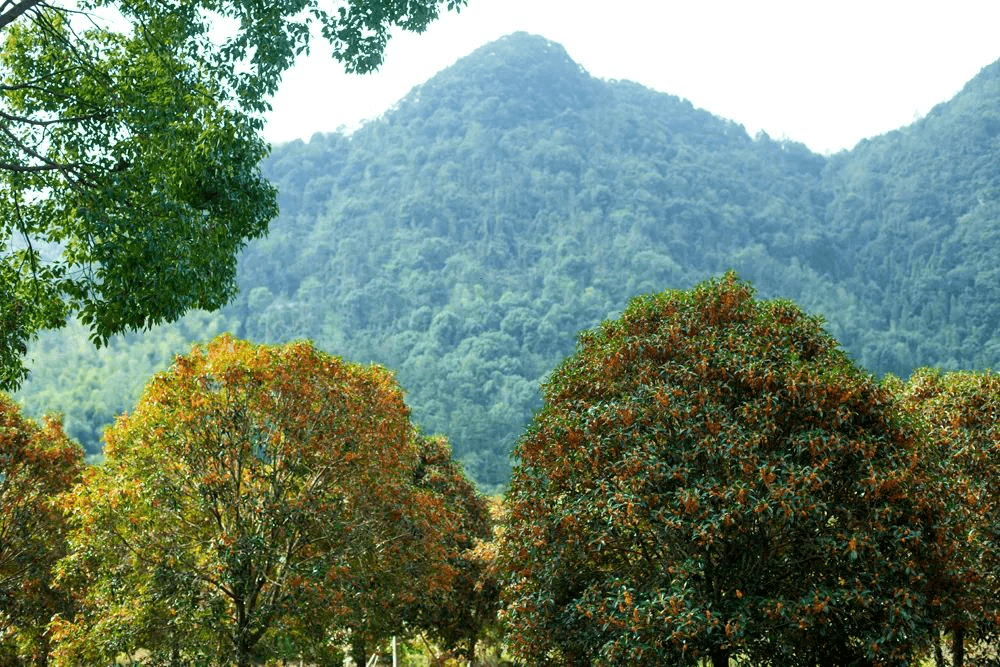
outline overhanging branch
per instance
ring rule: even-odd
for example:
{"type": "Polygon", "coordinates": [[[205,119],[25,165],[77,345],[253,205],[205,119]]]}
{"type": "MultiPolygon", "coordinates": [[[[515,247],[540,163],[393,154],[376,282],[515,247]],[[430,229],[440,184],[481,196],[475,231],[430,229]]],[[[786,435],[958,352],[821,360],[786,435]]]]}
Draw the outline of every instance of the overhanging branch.
{"type": "Polygon", "coordinates": [[[43,164],[27,165],[18,163],[0,162],[0,171],[4,171],[24,173],[31,173],[47,171],[64,171],[67,167],[63,165],[53,164],[43,164]]]}
{"type": "Polygon", "coordinates": [[[0,29],[2,29],[14,21],[27,11],[40,4],[42,4],[43,0],[20,0],[18,3],[13,0],[6,0],[0,4],[0,29]]]}

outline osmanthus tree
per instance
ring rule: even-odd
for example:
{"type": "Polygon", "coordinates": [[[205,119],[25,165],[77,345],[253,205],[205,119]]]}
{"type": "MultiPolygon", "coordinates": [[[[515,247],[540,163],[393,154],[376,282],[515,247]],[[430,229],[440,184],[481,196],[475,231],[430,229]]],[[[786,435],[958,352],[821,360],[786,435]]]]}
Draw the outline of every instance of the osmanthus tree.
{"type": "Polygon", "coordinates": [[[471,659],[483,630],[496,616],[499,594],[496,578],[487,568],[480,547],[492,537],[492,523],[488,503],[477,492],[453,457],[447,440],[442,436],[418,436],[419,463],[412,473],[413,493],[422,499],[420,512],[394,520],[399,527],[377,575],[357,580],[352,588],[354,614],[348,621],[351,656],[356,664],[367,664],[372,651],[386,644],[392,636],[411,637],[418,633],[436,640],[445,651],[471,659]]]}
{"type": "Polygon", "coordinates": [[[234,294],[236,255],[248,240],[262,236],[277,210],[275,191],[259,174],[258,164],[269,148],[260,136],[263,115],[285,71],[318,33],[348,71],[367,72],[379,66],[392,28],[421,32],[445,8],[459,10],[466,0],[354,0],[329,3],[316,0],[84,0],[62,3],[39,0],[0,0],[0,304],[0,389],[16,388],[27,372],[22,360],[28,343],[40,329],[58,327],[75,311],[89,327],[97,344],[117,333],[175,319],[191,308],[215,309],[234,294]]]}
{"type": "Polygon", "coordinates": [[[342,637],[335,635],[357,612],[359,586],[394,567],[395,545],[418,522],[427,539],[407,542],[411,548],[432,545],[422,554],[435,563],[432,515],[442,502],[413,488],[412,478],[420,457],[402,393],[392,375],[381,367],[352,365],[301,342],[280,347],[258,346],[224,336],[177,359],[172,368],[151,380],[132,415],[122,417],[106,432],[105,464],[89,470],[67,504],[71,515],[70,554],[59,566],[62,585],[79,595],[80,612],[53,624],[56,664],[104,664],[141,650],[152,665],[201,660],[244,667],[272,657],[322,658],[342,637]]]}
{"type": "Polygon", "coordinates": [[[885,665],[906,663],[914,644],[924,639],[932,612],[927,572],[938,557],[936,496],[916,454],[916,433],[900,415],[890,394],[852,364],[816,318],[804,314],[788,301],[756,301],[752,287],[731,274],[686,290],[635,298],[620,318],[581,335],[577,352],[556,369],[544,386],[544,405],[516,449],[517,461],[508,494],[510,519],[500,548],[505,577],[503,617],[513,649],[530,664],[603,665],[693,664],[706,659],[717,667],[739,657],[774,665],[885,665]]]}
{"type": "MultiPolygon", "coordinates": [[[[944,372],[920,368],[905,383],[891,377],[887,383],[898,396],[905,409],[924,422],[926,430],[925,457],[933,462],[946,490],[944,517],[953,524],[951,551],[941,574],[959,581],[960,585],[951,595],[941,594],[941,630],[950,634],[952,639],[951,664],[957,667],[963,664],[966,652],[966,639],[975,639],[981,646],[1000,639],[1000,481],[1000,376],[991,372],[944,372]]],[[[938,664],[943,664],[938,632],[934,632],[933,643],[938,664]]]]}
{"type": "Polygon", "coordinates": [[[83,465],[83,450],[65,436],[58,420],[47,417],[41,425],[22,416],[19,407],[6,395],[0,394],[0,663],[46,665],[49,649],[46,625],[54,614],[71,612],[71,599],[52,588],[52,566],[66,554],[66,523],[57,503],[58,496],[69,489],[78,481],[83,465]]]}
{"type": "Polygon", "coordinates": [[[488,500],[478,493],[453,457],[447,441],[441,436],[420,438],[420,464],[415,477],[416,486],[432,491],[445,499],[446,505],[453,516],[449,532],[444,536],[447,549],[446,562],[454,573],[448,585],[414,596],[402,611],[408,625],[436,641],[444,651],[471,662],[475,660],[477,644],[487,629],[495,624],[499,603],[499,588],[490,547],[493,539],[494,521],[488,500]]]}
{"type": "Polygon", "coordinates": [[[478,497],[452,457],[450,448],[444,438],[416,436],[415,445],[417,453],[416,465],[406,471],[410,485],[408,497],[393,505],[375,502],[368,503],[370,519],[373,512],[381,511],[381,534],[375,538],[385,541],[385,550],[366,554],[365,566],[356,569],[358,576],[350,579],[351,611],[344,619],[351,656],[356,664],[368,664],[372,652],[384,646],[393,636],[402,637],[411,635],[419,628],[420,617],[413,612],[430,601],[449,596],[462,582],[460,543],[471,523],[477,519],[478,497]]]}

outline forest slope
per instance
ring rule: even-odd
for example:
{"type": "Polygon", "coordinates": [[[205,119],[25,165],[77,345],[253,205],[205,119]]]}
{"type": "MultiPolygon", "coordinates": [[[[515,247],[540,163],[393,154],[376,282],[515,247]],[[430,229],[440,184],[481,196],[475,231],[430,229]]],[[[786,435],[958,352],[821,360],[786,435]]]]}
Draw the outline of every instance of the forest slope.
{"type": "Polygon", "coordinates": [[[907,375],[914,367],[981,368],[996,365],[1000,352],[997,238],[1000,229],[1000,64],[986,68],[960,94],[913,125],[826,158],[800,144],[756,136],[685,101],[629,82],[594,80],[558,44],[520,32],[483,47],[412,91],[394,109],[349,135],[329,134],[276,147],[263,168],[280,190],[281,213],[267,238],[248,247],[240,262],[241,295],[219,314],[192,316],[178,325],[116,341],[109,350],[89,353],[76,328],[41,341],[34,349],[34,375],[20,394],[30,410],[55,409],[66,412],[69,431],[94,450],[100,425],[134,402],[138,385],[192,339],[205,340],[223,329],[262,343],[309,337],[321,348],[355,361],[376,361],[396,370],[416,419],[426,431],[446,433],[467,469],[485,487],[506,482],[512,446],[539,401],[538,383],[574,346],[577,333],[614,314],[635,294],[689,286],[731,268],[756,285],[762,298],[788,297],[810,312],[826,315],[831,333],[871,372],[907,375]]]}

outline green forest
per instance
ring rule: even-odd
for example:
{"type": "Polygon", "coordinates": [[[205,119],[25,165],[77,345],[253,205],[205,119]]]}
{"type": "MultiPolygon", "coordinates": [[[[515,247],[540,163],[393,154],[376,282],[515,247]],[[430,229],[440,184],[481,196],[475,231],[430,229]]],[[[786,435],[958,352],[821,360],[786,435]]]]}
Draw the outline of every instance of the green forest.
{"type": "Polygon", "coordinates": [[[579,332],[620,314],[633,296],[688,287],[733,269],[765,298],[787,298],[817,316],[854,362],[872,374],[907,378],[918,367],[979,370],[997,366],[1000,355],[1000,242],[1000,62],[987,67],[960,92],[911,125],[833,155],[818,155],[799,143],[757,134],[676,97],[624,81],[604,81],[588,75],[558,44],[521,32],[484,46],[409,93],[394,108],[351,133],[336,132],[274,147],[261,168],[278,192],[279,213],[265,238],[252,241],[238,260],[239,293],[231,304],[214,313],[192,312],[177,323],[114,338],[95,351],[82,324],[45,334],[28,350],[29,377],[15,397],[29,415],[62,412],[67,433],[98,457],[104,428],[133,408],[146,381],[192,347],[225,332],[260,344],[308,339],[325,352],[359,363],[375,362],[393,370],[422,433],[447,435],[456,457],[483,491],[496,491],[510,480],[512,450],[541,403],[540,385],[575,348],[579,332]]]}

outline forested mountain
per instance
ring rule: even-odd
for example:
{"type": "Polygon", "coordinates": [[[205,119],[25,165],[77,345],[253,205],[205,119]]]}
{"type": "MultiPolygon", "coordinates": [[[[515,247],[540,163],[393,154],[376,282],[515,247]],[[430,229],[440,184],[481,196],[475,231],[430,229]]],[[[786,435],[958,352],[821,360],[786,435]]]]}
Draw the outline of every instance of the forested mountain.
{"type": "Polygon", "coordinates": [[[445,433],[472,476],[485,486],[505,483],[513,444],[539,401],[538,384],[574,348],[577,332],[619,312],[632,295],[685,287],[731,268],[756,285],[762,298],[783,297],[827,318],[830,332],[871,372],[905,375],[920,365],[977,369],[996,365],[1000,352],[1000,260],[1000,62],[985,69],[960,94],[912,125],[827,158],[798,143],[749,136],[743,128],[679,99],[629,82],[595,80],[573,62],[558,44],[520,32],[483,47],[412,91],[395,108],[349,135],[329,134],[275,147],[263,170],[279,189],[281,211],[267,238],[248,247],[240,262],[241,295],[217,315],[193,315],[178,325],[114,341],[108,350],[89,352],[77,327],[39,342],[33,353],[33,376],[19,395],[30,411],[65,411],[68,431],[94,450],[99,425],[131,405],[142,382],[192,339],[205,340],[223,329],[262,343],[309,337],[321,348],[355,361],[375,361],[395,369],[417,420],[426,431],[445,433]]]}
{"type": "MultiPolygon", "coordinates": [[[[868,321],[851,322],[848,347],[865,366],[876,372],[890,371],[905,376],[917,365],[936,365],[948,368],[995,368],[1000,358],[1000,192],[1000,65],[999,61],[983,69],[953,100],[937,106],[924,118],[906,128],[861,143],[851,151],[832,157],[824,175],[824,186],[832,198],[824,213],[832,256],[838,259],[825,273],[825,278],[860,296],[868,321]]],[[[830,320],[841,319],[831,310],[825,312],[830,320]]]]}

